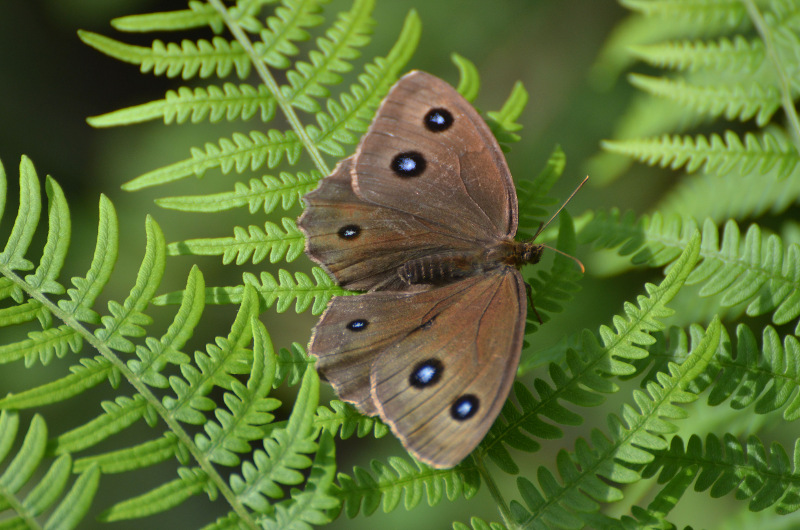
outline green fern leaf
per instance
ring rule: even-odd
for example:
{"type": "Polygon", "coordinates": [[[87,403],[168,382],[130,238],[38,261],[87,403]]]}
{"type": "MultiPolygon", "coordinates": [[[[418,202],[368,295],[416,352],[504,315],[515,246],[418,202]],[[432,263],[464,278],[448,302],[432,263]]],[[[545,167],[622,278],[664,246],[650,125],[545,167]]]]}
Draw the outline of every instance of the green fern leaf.
{"type": "Polygon", "coordinates": [[[281,348],[278,354],[277,366],[274,384],[275,388],[285,384],[291,386],[298,384],[302,379],[307,369],[313,366],[315,359],[308,355],[303,347],[296,342],[292,344],[291,349],[281,348]]]}
{"type": "MultiPolygon", "coordinates": [[[[100,475],[96,467],[92,467],[82,472],[64,496],[72,471],[72,463],[69,455],[63,455],[54,461],[46,472],[38,469],[42,464],[47,441],[47,428],[41,416],[35,415],[17,453],[0,476],[0,487],[3,493],[0,503],[0,512],[4,517],[2,526],[6,528],[28,528],[33,525],[49,528],[69,529],[77,527],[88,511],[98,487],[100,475]],[[36,520],[46,511],[51,511],[47,520],[39,524],[36,520]],[[37,484],[31,482],[38,479],[37,484]]],[[[19,419],[16,413],[0,412],[0,463],[8,457],[19,428],[19,419]]]]}
{"type": "Polygon", "coordinates": [[[162,207],[176,210],[198,212],[213,212],[248,206],[250,213],[254,213],[263,208],[264,213],[271,213],[280,203],[281,209],[288,210],[298,203],[302,196],[317,187],[319,181],[322,177],[318,172],[312,171],[308,173],[300,172],[293,174],[281,171],[279,179],[269,175],[265,175],[260,179],[251,179],[247,185],[243,183],[236,183],[234,191],[215,194],[161,198],[156,200],[157,204],[162,207]]]}
{"type": "Polygon", "coordinates": [[[622,492],[611,483],[628,484],[640,480],[640,474],[632,469],[636,464],[646,464],[654,460],[653,452],[664,450],[669,446],[662,436],[673,433],[677,428],[670,420],[684,418],[687,413],[675,403],[689,403],[697,399],[697,394],[687,390],[691,381],[702,373],[715,353],[720,337],[720,322],[716,320],[711,323],[696,351],[680,365],[671,365],[668,373],[659,373],[658,382],[647,383],[646,393],[636,390],[633,396],[638,409],[624,405],[621,418],[615,415],[609,417],[610,438],[596,430],[591,433],[591,444],[583,439],[577,441],[575,450],[571,455],[562,450],[556,458],[556,465],[563,482],[563,487],[550,470],[540,468],[538,476],[540,489],[523,477],[517,481],[526,508],[516,502],[511,508],[523,527],[533,527],[549,523],[564,527],[573,527],[582,520],[579,514],[583,512],[592,513],[600,509],[597,501],[612,502],[622,499],[622,492]]]}
{"type": "Polygon", "coordinates": [[[380,505],[386,514],[396,509],[404,497],[406,510],[414,509],[423,499],[423,489],[427,494],[428,505],[433,506],[440,503],[445,496],[449,501],[461,496],[467,499],[471,498],[477,493],[479,476],[477,470],[465,463],[453,469],[447,470],[435,470],[417,462],[413,463],[398,457],[392,457],[388,460],[389,466],[373,460],[371,464],[372,473],[359,467],[354,468],[352,477],[343,473],[339,473],[336,494],[343,503],[345,514],[352,519],[361,511],[366,515],[374,513],[380,505]]]}
{"type": "Polygon", "coordinates": [[[714,118],[722,115],[729,120],[737,119],[741,121],[746,121],[754,117],[757,125],[764,126],[781,106],[780,94],[777,88],[771,85],[765,86],[757,82],[746,84],[697,86],[681,80],[670,80],[631,73],[628,80],[636,87],[656,96],[668,98],[701,113],[714,118]]]}
{"type": "Polygon", "coordinates": [[[757,136],[751,133],[745,133],[744,144],[734,132],[726,131],[724,139],[715,133],[708,138],[701,136],[696,137],[662,136],[661,138],[620,141],[603,141],[603,147],[610,152],[632,157],[648,164],[678,169],[684,166],[687,172],[693,173],[702,167],[704,172],[711,175],[721,176],[733,173],[744,175],[751,173],[764,176],[768,173],[775,174],[775,178],[783,179],[795,171],[800,160],[797,151],[782,134],[765,132],[757,136]]]}
{"type": "Polygon", "coordinates": [[[76,472],[80,472],[92,466],[96,466],[103,474],[119,473],[149,467],[175,457],[184,465],[188,464],[188,457],[185,451],[180,446],[177,438],[172,432],[165,432],[162,437],[126,448],[97,455],[81,458],[76,460],[73,467],[76,472]]]}
{"type": "Polygon", "coordinates": [[[232,83],[226,83],[221,87],[211,85],[204,87],[181,87],[176,90],[168,90],[164,99],[146,103],[88,118],[88,123],[95,127],[106,127],[126,125],[162,118],[165,124],[190,122],[199,123],[207,119],[214,124],[223,120],[232,121],[237,119],[248,120],[257,114],[264,123],[271,121],[275,117],[277,103],[264,84],[257,87],[245,84],[236,85],[232,83]]]}
{"type": "Polygon", "coordinates": [[[218,144],[206,143],[204,150],[192,149],[192,158],[148,172],[124,184],[123,189],[133,191],[152,186],[164,184],[192,176],[202,177],[208,169],[219,168],[224,175],[234,170],[239,174],[249,169],[253,171],[257,170],[265,164],[270,168],[277,166],[285,157],[289,164],[295,164],[300,156],[302,147],[296,134],[290,130],[284,133],[276,130],[270,130],[265,134],[259,131],[253,131],[248,135],[235,133],[231,139],[222,139],[218,144]]]}
{"type": "Polygon", "coordinates": [[[469,526],[459,522],[453,522],[453,530],[506,530],[507,527],[498,523],[492,522],[488,523],[477,517],[471,517],[469,526]]]}
{"type": "Polygon", "coordinates": [[[337,400],[332,400],[328,404],[330,408],[323,406],[318,407],[314,422],[321,430],[334,436],[338,435],[342,439],[349,439],[354,433],[360,438],[372,435],[376,438],[381,438],[390,432],[389,428],[379,418],[366,416],[357,411],[351,404],[337,400]]]}
{"type": "Polygon", "coordinates": [[[181,468],[177,471],[181,477],[163,485],[144,494],[118,503],[101,513],[97,519],[103,522],[110,522],[144,517],[166,511],[171,508],[179,505],[191,497],[204,491],[208,493],[212,501],[217,495],[217,491],[208,477],[203,471],[197,468],[181,468]]]}
{"type": "Polygon", "coordinates": [[[322,525],[332,521],[329,512],[339,507],[340,501],[329,493],[333,483],[336,468],[335,463],[335,448],[332,436],[323,432],[308,481],[308,486],[304,491],[292,487],[290,500],[276,504],[274,518],[262,520],[262,527],[269,529],[290,529],[311,530],[312,525],[322,525]]]}
{"type": "Polygon", "coordinates": [[[237,41],[229,41],[221,37],[215,37],[210,41],[200,38],[196,43],[185,39],[180,44],[172,43],[165,43],[160,40],[154,40],[150,48],[127,44],[89,31],[81,30],[78,35],[84,43],[103,53],[121,61],[139,65],[141,73],[152,72],[156,75],[165,75],[170,78],[181,76],[185,81],[198,75],[203,79],[211,76],[226,77],[234,71],[240,79],[246,79],[249,74],[251,66],[248,56],[237,41]]]}
{"type": "Polygon", "coordinates": [[[108,306],[111,316],[105,316],[101,318],[102,328],[95,331],[95,336],[109,347],[124,352],[133,352],[134,346],[125,336],[141,336],[146,334],[142,326],[152,323],[150,317],[146,316],[143,312],[155,293],[163,276],[165,265],[165,245],[162,231],[149,216],[146,223],[147,243],[144,258],[140,267],[137,280],[128,297],[122,305],[113,301],[109,302],[108,306]]]}
{"type": "Polygon", "coordinates": [[[319,380],[315,371],[307,369],[291,415],[285,428],[275,430],[270,438],[264,439],[264,450],[254,451],[252,463],[246,461],[242,467],[242,475],[234,474],[230,478],[231,488],[241,503],[259,512],[265,512],[270,504],[267,497],[278,498],[284,495],[279,484],[294,485],[303,482],[303,477],[299,470],[310,468],[312,462],[305,454],[315,452],[319,449],[314,439],[317,435],[312,427],[313,413],[317,406],[319,397],[319,380]]]}
{"type": "Polygon", "coordinates": [[[467,101],[472,102],[476,99],[480,88],[480,77],[477,69],[473,63],[464,57],[454,53],[451,56],[451,61],[457,66],[459,73],[459,82],[456,89],[467,101]]]}
{"type": "Polygon", "coordinates": [[[303,253],[305,242],[305,238],[296,225],[294,220],[287,218],[282,218],[283,231],[273,223],[266,221],[263,232],[258,226],[250,225],[246,231],[240,227],[234,227],[234,237],[210,239],[206,238],[182,241],[168,244],[167,251],[169,255],[222,255],[223,264],[227,264],[235,261],[238,266],[250,260],[256,265],[268,257],[271,264],[283,260],[289,262],[293,261],[303,253]]]}
{"type": "Polygon", "coordinates": [[[740,35],[735,35],[732,40],[724,36],[717,42],[693,41],[667,42],[645,45],[633,45],[630,50],[634,56],[645,61],[653,66],[691,72],[701,71],[720,72],[735,71],[739,74],[756,72],[763,64],[766,55],[762,40],[747,40],[740,35]]]}
{"type": "Polygon", "coordinates": [[[294,69],[286,73],[289,84],[282,87],[282,92],[287,103],[307,112],[319,112],[320,106],[314,97],[327,98],[330,94],[325,86],[342,82],[339,74],[351,70],[350,62],[359,56],[357,49],[368,44],[374,23],[371,16],[375,0],[356,0],[349,12],[341,13],[338,20],[326,31],[326,36],[317,39],[318,50],[312,50],[309,54],[310,63],[302,61],[295,62],[294,69]]]}

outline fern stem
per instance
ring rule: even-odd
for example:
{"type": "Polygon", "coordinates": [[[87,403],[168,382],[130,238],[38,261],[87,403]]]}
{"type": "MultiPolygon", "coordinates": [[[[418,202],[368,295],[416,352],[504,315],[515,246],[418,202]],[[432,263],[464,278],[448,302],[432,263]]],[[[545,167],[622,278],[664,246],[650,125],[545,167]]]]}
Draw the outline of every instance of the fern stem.
{"type": "Polygon", "coordinates": [[[506,528],[513,529],[518,527],[513,518],[510,509],[497,484],[485,466],[485,462],[483,456],[479,451],[475,451],[472,455],[474,461],[479,472],[498,508],[505,524],[506,528]]]}
{"type": "Polygon", "coordinates": [[[792,133],[793,142],[798,152],[800,152],[800,122],[794,104],[792,96],[791,85],[788,75],[783,67],[773,40],[772,31],[753,0],[742,0],[748,12],[750,18],[764,43],[768,55],[777,75],[779,87],[781,94],[782,106],[789,122],[792,133]]]}
{"type": "Polygon", "coordinates": [[[318,170],[324,175],[330,174],[330,170],[322,156],[292,107],[285,97],[277,83],[264,63],[257,55],[250,40],[241,27],[232,20],[221,0],[208,0],[210,4],[219,12],[229,30],[246,52],[264,84],[265,84],[275,99],[292,128],[311,157],[318,170]]]}

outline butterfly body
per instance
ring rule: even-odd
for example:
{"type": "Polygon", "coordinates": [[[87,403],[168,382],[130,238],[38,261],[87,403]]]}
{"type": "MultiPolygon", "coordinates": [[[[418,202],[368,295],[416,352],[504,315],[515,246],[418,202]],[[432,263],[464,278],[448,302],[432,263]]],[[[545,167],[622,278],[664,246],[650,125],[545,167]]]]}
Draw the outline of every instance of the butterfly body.
{"type": "Polygon", "coordinates": [[[381,416],[412,455],[435,467],[452,467],[468,455],[483,438],[502,407],[513,382],[520,353],[527,310],[526,286],[518,268],[539,261],[543,245],[514,241],[518,220],[516,192],[505,159],[491,131],[472,106],[444,81],[417,70],[400,79],[386,97],[354,155],[342,161],[318,188],[304,197],[307,207],[298,224],[307,236],[307,253],[333,276],[343,288],[368,292],[362,295],[334,297],[317,325],[308,348],[317,359],[317,368],[343,400],[351,402],[364,414],[381,416]]]}

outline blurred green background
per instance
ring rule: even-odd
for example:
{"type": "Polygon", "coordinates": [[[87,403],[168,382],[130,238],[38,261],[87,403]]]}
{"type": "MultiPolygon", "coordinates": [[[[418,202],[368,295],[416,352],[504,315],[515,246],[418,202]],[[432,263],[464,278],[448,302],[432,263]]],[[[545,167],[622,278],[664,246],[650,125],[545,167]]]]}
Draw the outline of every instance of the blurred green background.
{"type": "MultiPolygon", "coordinates": [[[[231,235],[231,225],[263,224],[265,215],[239,212],[213,216],[166,211],[153,205],[154,198],[233,189],[232,182],[263,174],[227,175],[209,171],[201,185],[189,178],[166,187],[131,193],[120,191],[121,184],[145,172],[189,157],[189,148],[241,131],[263,128],[258,122],[167,126],[158,121],[117,129],[94,129],[85,122],[87,117],[162,98],[167,89],[208,84],[204,79],[183,80],[138,73],[138,67],[113,60],[82,44],[75,33],[81,28],[147,47],[155,36],[167,42],[185,38],[210,37],[210,33],[142,35],[117,33],[108,22],[117,16],[185,8],[186,2],[129,0],[69,0],[49,1],[5,0],[0,8],[0,155],[11,182],[10,204],[15,204],[17,167],[21,154],[30,155],[40,175],[51,174],[65,189],[73,217],[72,248],[63,280],[87,269],[96,236],[98,195],[108,194],[118,210],[123,243],[117,268],[102,301],[125,299],[144,252],[144,216],[151,213],[163,228],[168,242],[187,238],[231,235]]],[[[410,8],[417,8],[423,24],[422,39],[409,67],[429,71],[455,84],[459,76],[449,57],[453,51],[475,62],[482,77],[482,90],[475,104],[483,111],[499,109],[517,79],[522,81],[530,94],[529,105],[520,119],[522,139],[507,156],[516,179],[535,176],[556,144],[561,146],[567,155],[567,168],[553,195],[565,198],[584,175],[586,160],[597,152],[599,140],[608,137],[631,92],[624,79],[606,91],[593,90],[586,77],[607,35],[626,12],[614,2],[593,0],[377,0],[375,34],[360,63],[389,51],[410,8]]],[[[575,301],[536,334],[536,346],[553,344],[563,335],[587,327],[594,329],[621,309],[622,300],[633,298],[628,286],[659,277],[658,270],[632,274],[626,280],[593,278],[591,268],[575,301]]],[[[354,520],[339,519],[336,528],[448,528],[453,519],[467,522],[470,515],[500,520],[484,487],[475,500],[458,502],[354,520]]],[[[623,178],[603,189],[589,184],[568,208],[575,216],[591,208],[645,211],[668,184],[668,179],[648,173],[648,179],[623,178]]],[[[220,258],[170,258],[161,293],[181,289],[190,265],[198,262],[209,286],[239,284],[242,270],[275,272],[283,263],[222,267],[220,258]]],[[[86,518],[84,528],[189,528],[201,526],[224,512],[225,504],[195,497],[178,510],[141,521],[103,525],[86,518]]],[[[104,477],[95,505],[98,509],[174,478],[174,469],[162,465],[154,470],[117,477],[104,477]]],[[[118,394],[105,387],[45,411],[52,436],[99,414],[98,396],[118,394]]],[[[270,311],[263,316],[276,348],[306,342],[317,316],[270,311]]],[[[0,395],[64,375],[70,357],[39,370],[26,370],[18,364],[0,370],[0,395]]],[[[342,471],[349,471],[354,464],[366,466],[370,457],[404,454],[390,435],[366,455],[361,442],[348,440],[337,446],[342,471]]],[[[235,308],[211,306],[206,311],[207,334],[193,348],[228,330],[235,308]]],[[[530,465],[523,473],[532,476],[538,463],[551,464],[558,447],[572,447],[573,439],[567,439],[522,460],[530,465]]],[[[151,333],[168,324],[175,308],[149,309],[156,320],[151,333]]],[[[333,0],[325,13],[328,20],[351,5],[349,1],[333,0]]],[[[498,473],[503,488],[513,497],[515,478],[498,473]]],[[[8,207],[0,232],[7,235],[15,207],[8,207]]],[[[308,271],[311,263],[303,256],[289,267],[308,271]]],[[[104,449],[129,444],[110,439],[104,449]]],[[[139,434],[146,438],[155,432],[142,425],[139,434]]],[[[331,397],[326,384],[322,399],[331,397]]],[[[286,213],[275,211],[273,221],[286,213]]]]}

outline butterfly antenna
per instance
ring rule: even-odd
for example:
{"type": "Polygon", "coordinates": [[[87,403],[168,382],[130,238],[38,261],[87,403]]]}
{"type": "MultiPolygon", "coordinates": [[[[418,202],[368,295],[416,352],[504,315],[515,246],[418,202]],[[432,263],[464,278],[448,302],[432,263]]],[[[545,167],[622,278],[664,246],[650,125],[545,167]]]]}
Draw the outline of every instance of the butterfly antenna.
{"type": "Polygon", "coordinates": [[[585,273],[585,268],[581,261],[577,258],[558,249],[548,245],[542,244],[543,247],[551,250],[569,258],[575,261],[580,268],[582,274],[585,273]]]}
{"type": "MultiPolygon", "coordinates": [[[[589,176],[587,175],[571,194],[551,217],[546,223],[541,224],[531,240],[535,240],[538,236],[558,215],[563,209],[566,206],[585,183],[588,180],[589,176]]],[[[581,268],[583,271],[583,266],[581,263],[581,268]]]]}

